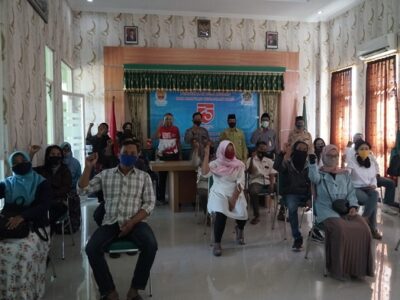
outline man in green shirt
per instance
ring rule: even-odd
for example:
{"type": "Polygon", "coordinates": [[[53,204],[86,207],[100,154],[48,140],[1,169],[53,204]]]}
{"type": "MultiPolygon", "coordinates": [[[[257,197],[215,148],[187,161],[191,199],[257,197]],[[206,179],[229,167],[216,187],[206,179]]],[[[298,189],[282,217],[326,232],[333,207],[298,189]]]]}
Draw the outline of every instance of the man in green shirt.
{"type": "Polygon", "coordinates": [[[224,140],[228,140],[232,142],[234,144],[235,148],[236,157],[240,160],[244,162],[246,162],[248,155],[248,151],[245,140],[245,136],[242,130],[238,128],[236,128],[236,118],[235,114],[229,114],[228,117],[227,121],[229,126],[229,128],[225,129],[220,135],[220,141],[224,140]]]}

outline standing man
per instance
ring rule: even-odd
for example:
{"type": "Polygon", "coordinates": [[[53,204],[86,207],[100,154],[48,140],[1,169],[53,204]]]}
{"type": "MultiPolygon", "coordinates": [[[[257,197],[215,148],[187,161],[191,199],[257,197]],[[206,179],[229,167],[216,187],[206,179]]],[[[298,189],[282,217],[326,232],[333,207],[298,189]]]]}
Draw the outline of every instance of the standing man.
{"type": "Polygon", "coordinates": [[[266,151],[267,153],[267,157],[271,159],[274,159],[274,154],[278,153],[278,145],[277,136],[275,130],[269,128],[270,124],[270,117],[268,113],[263,113],[261,117],[261,128],[256,129],[252,134],[251,138],[251,142],[252,144],[256,144],[261,141],[265,143],[267,147],[266,151]]]}
{"type": "Polygon", "coordinates": [[[78,193],[83,195],[102,190],[104,194],[105,206],[105,215],[102,224],[92,235],[86,246],[85,250],[101,295],[101,299],[112,300],[119,299],[111,274],[104,256],[105,249],[114,239],[122,237],[134,242],[138,247],[140,252],[127,298],[138,300],[142,299],[137,290],[145,289],[157,250],[157,242],[150,226],[144,221],[154,209],[155,199],[150,176],[146,173],[133,167],[139,154],[139,145],[131,140],[127,140],[122,145],[120,152],[120,164],[115,168],[104,170],[89,181],[91,172],[97,161],[99,155],[95,153],[86,158],[84,171],[78,183],[78,193]]]}
{"type": "Polygon", "coordinates": [[[246,146],[245,136],[242,130],[236,127],[236,118],[235,114],[229,114],[227,120],[227,121],[229,128],[225,129],[220,135],[220,141],[227,140],[231,141],[234,144],[236,152],[236,157],[240,160],[244,162],[247,160],[248,155],[247,144],[246,146]]]}
{"type": "Polygon", "coordinates": [[[207,129],[204,128],[200,126],[202,122],[202,116],[200,112],[195,112],[192,116],[193,127],[187,129],[185,133],[184,139],[185,143],[190,144],[192,148],[192,152],[195,147],[194,148],[194,144],[197,142],[199,143],[198,154],[200,161],[202,161],[204,157],[204,149],[207,144],[210,140],[209,135],[207,129]]]}
{"type": "MultiPolygon", "coordinates": [[[[173,125],[173,115],[170,113],[166,113],[164,116],[163,125],[158,129],[157,136],[159,140],[158,148],[156,154],[160,160],[165,161],[172,161],[180,159],[180,135],[178,127],[173,125]]],[[[159,195],[160,199],[157,199],[164,204],[166,203],[165,196],[167,176],[169,172],[165,171],[163,172],[159,172],[159,195]]]]}
{"type": "Polygon", "coordinates": [[[267,157],[267,144],[263,141],[259,141],[256,145],[256,151],[253,152],[252,157],[247,160],[246,167],[247,171],[249,175],[249,188],[250,200],[253,207],[254,218],[249,222],[254,225],[259,223],[259,194],[262,192],[273,193],[274,189],[275,182],[275,178],[277,171],[273,169],[273,161],[267,157]]]}
{"type": "Polygon", "coordinates": [[[308,152],[309,154],[314,153],[313,142],[313,140],[311,134],[306,130],[305,126],[305,122],[303,116],[297,116],[295,120],[295,128],[289,133],[288,142],[292,148],[294,144],[299,141],[306,143],[308,147],[308,152]]]}
{"type": "Polygon", "coordinates": [[[109,137],[108,133],[109,127],[107,123],[102,123],[98,126],[98,130],[95,136],[91,134],[91,130],[93,126],[93,123],[90,123],[86,138],[86,145],[92,145],[92,153],[98,153],[98,158],[95,173],[99,173],[102,169],[109,168],[115,166],[115,162],[113,150],[113,140],[109,137]]]}

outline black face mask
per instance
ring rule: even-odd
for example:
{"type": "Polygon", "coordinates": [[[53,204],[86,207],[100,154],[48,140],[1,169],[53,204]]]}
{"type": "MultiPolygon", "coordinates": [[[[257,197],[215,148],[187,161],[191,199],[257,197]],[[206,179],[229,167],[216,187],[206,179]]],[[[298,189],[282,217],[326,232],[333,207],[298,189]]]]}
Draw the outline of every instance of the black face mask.
{"type": "Polygon", "coordinates": [[[63,158],[56,156],[51,156],[53,157],[48,157],[48,161],[51,166],[56,166],[60,164],[61,163],[61,159],[63,158]]]}
{"type": "Polygon", "coordinates": [[[356,159],[360,166],[364,166],[365,168],[369,168],[371,166],[371,162],[368,156],[365,160],[361,160],[363,159],[361,157],[357,155],[356,159]]]}
{"type": "Polygon", "coordinates": [[[264,157],[268,157],[267,152],[257,152],[257,156],[261,159],[264,157]]]}
{"type": "Polygon", "coordinates": [[[31,162],[22,162],[12,167],[12,171],[17,175],[24,175],[30,172],[32,168],[32,166],[31,162]]]}
{"type": "Polygon", "coordinates": [[[229,122],[228,124],[230,128],[235,128],[236,124],[236,122],[229,122]]]}
{"type": "Polygon", "coordinates": [[[299,170],[299,171],[303,169],[308,155],[306,151],[294,150],[292,155],[292,159],[293,163],[297,170],[299,170]]]}
{"type": "Polygon", "coordinates": [[[195,125],[200,126],[201,125],[201,121],[197,120],[194,120],[193,122],[195,125]]]}

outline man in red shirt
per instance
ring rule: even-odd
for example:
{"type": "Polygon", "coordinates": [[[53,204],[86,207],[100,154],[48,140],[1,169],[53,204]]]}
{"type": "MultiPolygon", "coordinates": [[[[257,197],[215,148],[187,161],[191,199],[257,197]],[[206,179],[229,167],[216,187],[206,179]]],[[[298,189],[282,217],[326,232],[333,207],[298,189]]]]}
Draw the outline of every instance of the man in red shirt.
{"type": "MultiPolygon", "coordinates": [[[[161,160],[167,161],[176,160],[180,160],[180,135],[178,127],[173,125],[173,115],[170,113],[166,113],[164,116],[164,120],[163,125],[159,127],[157,134],[159,141],[156,156],[161,160]]],[[[160,199],[158,199],[160,202],[165,203],[165,195],[166,183],[168,172],[159,172],[159,195],[160,199]]]]}

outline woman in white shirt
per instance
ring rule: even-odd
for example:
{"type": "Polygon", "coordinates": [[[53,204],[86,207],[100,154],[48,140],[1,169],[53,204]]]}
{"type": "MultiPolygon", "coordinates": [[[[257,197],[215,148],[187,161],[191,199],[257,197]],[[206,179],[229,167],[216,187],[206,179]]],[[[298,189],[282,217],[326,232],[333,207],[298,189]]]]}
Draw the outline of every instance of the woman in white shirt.
{"type": "Polygon", "coordinates": [[[213,255],[218,256],[222,255],[221,245],[221,241],[225,226],[227,217],[235,219],[237,224],[236,228],[236,239],[239,244],[244,245],[244,237],[243,233],[245,224],[248,218],[247,209],[247,205],[243,191],[245,177],[244,173],[245,169],[245,164],[235,157],[235,149],[233,144],[229,141],[225,140],[219,144],[216,154],[217,159],[209,163],[209,157],[210,145],[205,146],[205,154],[202,166],[202,172],[203,176],[213,176],[213,184],[210,190],[207,209],[211,213],[215,213],[214,236],[214,244],[213,255]]]}
{"type": "Polygon", "coordinates": [[[377,180],[376,176],[379,172],[375,164],[371,160],[369,156],[371,147],[368,142],[361,140],[356,142],[355,147],[355,156],[346,158],[348,163],[347,167],[351,170],[351,176],[352,182],[356,190],[356,194],[359,204],[365,206],[363,217],[365,217],[370,227],[373,239],[382,239],[382,235],[377,230],[377,224],[376,217],[377,211],[378,193],[376,190],[377,184],[377,180]]]}

